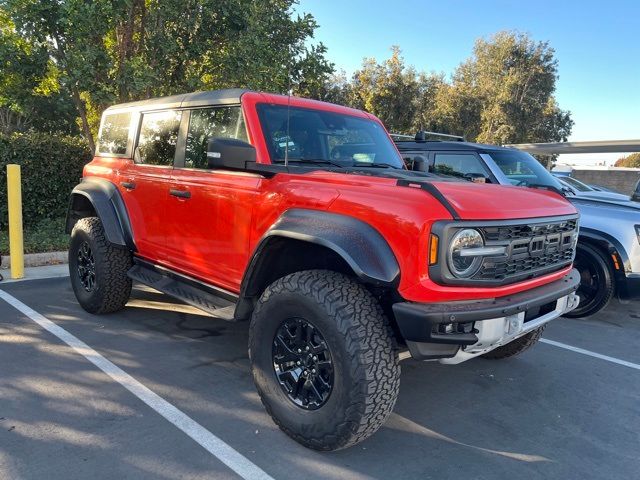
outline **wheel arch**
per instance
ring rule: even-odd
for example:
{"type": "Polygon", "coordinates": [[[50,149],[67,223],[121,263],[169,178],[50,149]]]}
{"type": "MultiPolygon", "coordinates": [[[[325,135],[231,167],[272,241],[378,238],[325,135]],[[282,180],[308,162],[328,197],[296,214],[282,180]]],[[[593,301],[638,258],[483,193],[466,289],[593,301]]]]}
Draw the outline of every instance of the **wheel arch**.
{"type": "Polygon", "coordinates": [[[370,225],[358,219],[344,215],[312,210],[292,209],[284,213],[264,235],[258,243],[242,281],[240,296],[235,316],[239,319],[249,319],[257,299],[268,285],[277,279],[296,271],[316,269],[323,269],[336,271],[354,276],[369,287],[388,289],[395,289],[399,282],[400,270],[395,255],[382,235],[370,225]]]}
{"type": "Polygon", "coordinates": [[[602,254],[614,273],[614,279],[616,283],[625,277],[625,272],[631,269],[630,259],[623,245],[616,239],[610,235],[599,231],[587,228],[581,228],[579,233],[578,244],[585,244],[597,250],[602,254]],[[620,261],[620,268],[616,268],[612,256],[616,256],[620,261]]]}
{"type": "Polygon", "coordinates": [[[78,220],[85,217],[96,216],[100,218],[108,241],[113,244],[126,247],[132,251],[136,250],[130,222],[124,201],[116,186],[108,180],[94,177],[87,177],[71,191],[67,215],[65,232],[69,234],[78,220]]]}

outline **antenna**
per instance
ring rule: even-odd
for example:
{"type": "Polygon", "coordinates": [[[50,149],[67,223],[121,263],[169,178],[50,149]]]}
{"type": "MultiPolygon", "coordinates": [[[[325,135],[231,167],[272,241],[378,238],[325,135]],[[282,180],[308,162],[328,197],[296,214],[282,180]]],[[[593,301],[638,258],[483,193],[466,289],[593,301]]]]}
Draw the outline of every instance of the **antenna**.
{"type": "Polygon", "coordinates": [[[287,95],[287,122],[286,127],[285,150],[285,156],[284,161],[285,169],[288,165],[288,155],[290,136],[290,104],[291,96],[292,92],[290,82],[290,76],[289,79],[289,87],[287,95]]]}

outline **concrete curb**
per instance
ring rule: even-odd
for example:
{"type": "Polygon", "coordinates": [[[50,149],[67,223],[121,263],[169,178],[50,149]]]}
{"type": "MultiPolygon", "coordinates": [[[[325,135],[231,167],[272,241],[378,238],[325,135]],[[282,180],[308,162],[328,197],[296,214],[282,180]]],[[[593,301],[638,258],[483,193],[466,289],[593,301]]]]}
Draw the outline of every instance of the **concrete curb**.
{"type": "MultiPolygon", "coordinates": [[[[35,267],[47,265],[56,265],[68,263],[68,252],[64,251],[65,252],[53,252],[30,254],[26,254],[24,257],[25,267],[35,267]]],[[[3,256],[0,268],[4,269],[8,269],[10,265],[10,256],[3,256]]]]}

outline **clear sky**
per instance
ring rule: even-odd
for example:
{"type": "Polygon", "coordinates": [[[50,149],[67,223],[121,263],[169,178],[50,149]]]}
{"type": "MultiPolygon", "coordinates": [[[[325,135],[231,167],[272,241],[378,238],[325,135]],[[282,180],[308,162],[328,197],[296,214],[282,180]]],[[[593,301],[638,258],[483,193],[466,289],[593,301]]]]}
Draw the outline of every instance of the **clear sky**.
{"type": "MultiPolygon", "coordinates": [[[[578,1],[554,0],[519,1],[497,0],[438,1],[426,0],[367,1],[359,0],[302,0],[296,10],[311,13],[319,24],[315,39],[323,42],[328,48],[328,58],[349,75],[358,68],[365,57],[388,58],[391,45],[399,45],[407,62],[419,70],[443,72],[449,76],[459,63],[471,55],[474,42],[478,37],[486,37],[500,30],[516,30],[529,33],[535,40],[548,41],[555,50],[559,65],[556,96],[561,108],[570,110],[575,123],[570,140],[640,139],[640,0],[578,1]]],[[[560,160],[590,163],[603,159],[610,161],[621,155],[566,155],[560,160]]]]}

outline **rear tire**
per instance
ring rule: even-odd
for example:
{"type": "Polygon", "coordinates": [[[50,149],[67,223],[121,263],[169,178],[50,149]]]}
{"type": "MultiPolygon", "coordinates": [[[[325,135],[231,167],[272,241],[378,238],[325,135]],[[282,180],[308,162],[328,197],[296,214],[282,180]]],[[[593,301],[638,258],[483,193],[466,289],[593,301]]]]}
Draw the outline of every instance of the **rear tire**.
{"type": "Polygon", "coordinates": [[[499,347],[482,355],[483,358],[495,360],[500,359],[507,358],[518,355],[534,346],[542,335],[545,327],[544,325],[505,345],[499,347]]]}
{"type": "Polygon", "coordinates": [[[576,251],[576,256],[573,267],[578,269],[581,278],[580,285],[576,293],[580,297],[580,302],[575,309],[563,315],[569,318],[578,318],[590,316],[598,312],[607,306],[615,293],[614,273],[609,261],[602,252],[586,244],[579,244],[576,251]]]}
{"type": "Polygon", "coordinates": [[[249,352],[254,380],[262,402],[275,423],[288,435],[306,447],[318,450],[335,450],[349,447],[369,437],[385,422],[393,409],[399,390],[400,368],[394,340],[388,321],[376,299],[360,284],[345,275],[330,271],[312,270],[293,273],[274,282],[263,293],[253,313],[249,333],[249,352]]]}
{"type": "Polygon", "coordinates": [[[71,234],[69,253],[69,270],[72,287],[79,303],[83,309],[92,314],[101,314],[115,312],[121,310],[129,299],[132,287],[132,280],[126,275],[132,264],[132,255],[128,250],[114,245],[107,241],[100,218],[94,217],[87,217],[79,220],[75,225],[71,234]]]}

